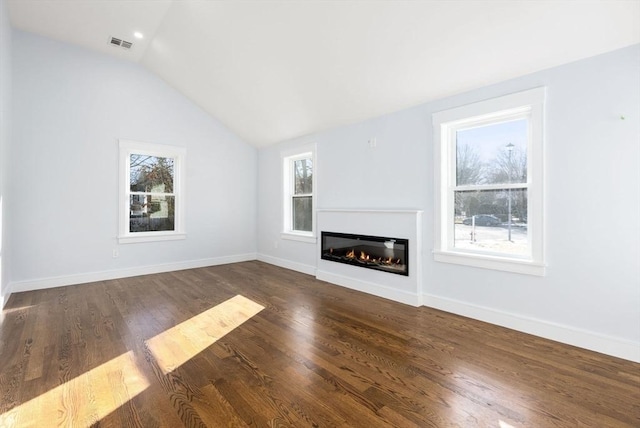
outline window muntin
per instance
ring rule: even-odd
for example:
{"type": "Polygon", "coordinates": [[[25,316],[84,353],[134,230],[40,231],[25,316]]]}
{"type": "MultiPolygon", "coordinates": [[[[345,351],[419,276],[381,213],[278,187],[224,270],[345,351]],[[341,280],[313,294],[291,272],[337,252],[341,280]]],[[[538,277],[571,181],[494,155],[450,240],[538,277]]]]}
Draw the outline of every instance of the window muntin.
{"type": "Polygon", "coordinates": [[[185,238],[183,205],[184,185],[183,173],[186,153],[184,148],[124,140],[120,140],[120,208],[119,243],[126,243],[185,238]]]}
{"type": "Polygon", "coordinates": [[[543,112],[545,92],[543,87],[435,113],[433,117],[435,146],[435,222],[436,228],[434,258],[438,261],[537,275],[544,275],[543,240],[543,112]]]}
{"type": "Polygon", "coordinates": [[[315,167],[314,150],[307,150],[283,157],[284,202],[283,215],[284,228],[282,237],[288,239],[295,239],[302,240],[315,239],[314,199],[315,185],[315,167]]]}

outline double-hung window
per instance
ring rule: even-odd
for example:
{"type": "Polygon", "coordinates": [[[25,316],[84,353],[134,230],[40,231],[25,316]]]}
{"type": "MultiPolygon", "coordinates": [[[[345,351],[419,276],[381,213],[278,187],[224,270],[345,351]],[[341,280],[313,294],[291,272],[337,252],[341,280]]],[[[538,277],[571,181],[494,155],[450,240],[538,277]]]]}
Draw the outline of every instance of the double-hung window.
{"type": "Polygon", "coordinates": [[[315,182],[314,171],[314,150],[297,153],[283,158],[284,205],[283,209],[284,231],[283,237],[290,239],[313,240],[315,236],[314,197],[315,182]]]}
{"type": "Polygon", "coordinates": [[[119,243],[126,243],[181,239],[185,239],[184,224],[184,172],[186,152],[184,148],[172,146],[144,143],[120,139],[120,184],[119,243]]]}
{"type": "Polygon", "coordinates": [[[438,261],[537,275],[544,275],[543,240],[543,126],[544,88],[538,88],[440,112],[433,114],[435,152],[436,190],[436,233],[434,257],[438,261]]]}

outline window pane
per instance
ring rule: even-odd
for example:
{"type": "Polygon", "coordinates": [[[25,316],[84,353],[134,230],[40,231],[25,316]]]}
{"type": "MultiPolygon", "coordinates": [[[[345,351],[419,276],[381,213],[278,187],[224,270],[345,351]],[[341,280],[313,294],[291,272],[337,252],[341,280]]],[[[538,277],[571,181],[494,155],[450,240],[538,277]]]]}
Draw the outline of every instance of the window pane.
{"type": "Polygon", "coordinates": [[[502,184],[507,183],[527,183],[527,157],[528,119],[516,120],[456,131],[456,185],[502,184]]]}
{"type": "Polygon", "coordinates": [[[503,190],[455,192],[454,237],[454,247],[458,249],[476,250],[480,251],[502,253],[513,255],[529,255],[527,211],[527,189],[503,190]]]}
{"type": "Polygon", "coordinates": [[[166,157],[158,157],[146,155],[134,154],[130,154],[130,192],[139,192],[173,193],[174,173],[174,159],[166,157]]]}
{"type": "Polygon", "coordinates": [[[312,197],[292,197],[293,215],[293,230],[300,231],[312,231],[312,197]]]}
{"type": "Polygon", "coordinates": [[[308,158],[309,159],[302,159],[294,161],[294,194],[312,194],[312,180],[313,176],[312,159],[308,158]]]}
{"type": "Polygon", "coordinates": [[[171,231],[175,230],[174,224],[175,220],[175,197],[162,195],[130,195],[130,232],[161,231],[171,231]]]}

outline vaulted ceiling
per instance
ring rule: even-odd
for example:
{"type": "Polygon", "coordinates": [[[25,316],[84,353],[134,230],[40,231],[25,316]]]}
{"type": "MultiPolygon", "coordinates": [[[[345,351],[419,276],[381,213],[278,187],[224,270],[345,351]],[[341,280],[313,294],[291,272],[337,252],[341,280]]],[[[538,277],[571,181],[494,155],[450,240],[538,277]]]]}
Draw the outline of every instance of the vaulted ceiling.
{"type": "Polygon", "coordinates": [[[303,0],[276,1],[148,0],[8,0],[10,19],[14,27],[140,63],[172,85],[251,144],[260,147],[345,124],[362,120],[500,81],[634,44],[640,42],[640,0],[436,1],[325,1],[303,0]],[[134,43],[131,50],[109,44],[111,36],[134,43]],[[135,38],[134,32],[142,33],[143,39],[135,38]]]}

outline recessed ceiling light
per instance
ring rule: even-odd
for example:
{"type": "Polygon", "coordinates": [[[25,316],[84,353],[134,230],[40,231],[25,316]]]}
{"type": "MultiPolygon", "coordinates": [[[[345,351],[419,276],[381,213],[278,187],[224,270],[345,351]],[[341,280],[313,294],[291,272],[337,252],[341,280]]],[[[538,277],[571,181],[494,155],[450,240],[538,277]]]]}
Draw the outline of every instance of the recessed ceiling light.
{"type": "Polygon", "coordinates": [[[140,32],[134,32],[134,37],[139,38],[137,39],[142,39],[144,37],[142,33],[140,32]]]}

